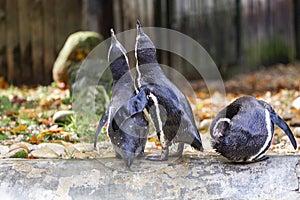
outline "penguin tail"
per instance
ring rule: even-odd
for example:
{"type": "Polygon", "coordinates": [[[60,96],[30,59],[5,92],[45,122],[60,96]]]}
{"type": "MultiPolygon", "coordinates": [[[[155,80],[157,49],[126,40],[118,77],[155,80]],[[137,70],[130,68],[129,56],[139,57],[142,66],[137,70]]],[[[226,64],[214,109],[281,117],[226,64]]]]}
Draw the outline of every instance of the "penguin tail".
{"type": "Polygon", "coordinates": [[[202,152],[203,152],[204,148],[203,150],[203,147],[200,137],[198,138],[194,138],[193,142],[191,144],[192,147],[202,152]]]}
{"type": "Polygon", "coordinates": [[[293,134],[289,127],[283,119],[275,113],[270,113],[270,117],[272,122],[282,129],[289,138],[295,150],[296,148],[297,150],[297,144],[293,134]]]}
{"type": "Polygon", "coordinates": [[[289,138],[295,150],[296,148],[297,150],[297,144],[293,134],[289,127],[283,119],[278,115],[277,114],[271,106],[267,103],[261,100],[260,99],[260,103],[269,111],[271,120],[274,124],[281,128],[289,138]]]}

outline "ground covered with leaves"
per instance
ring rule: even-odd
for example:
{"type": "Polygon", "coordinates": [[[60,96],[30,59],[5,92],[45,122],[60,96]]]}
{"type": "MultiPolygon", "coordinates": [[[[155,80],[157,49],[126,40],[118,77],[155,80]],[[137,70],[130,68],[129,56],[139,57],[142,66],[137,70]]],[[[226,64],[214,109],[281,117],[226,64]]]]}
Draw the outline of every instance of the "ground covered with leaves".
{"type": "MultiPolygon", "coordinates": [[[[72,110],[72,105],[69,90],[65,89],[59,89],[54,83],[50,86],[40,86],[32,88],[10,86],[0,77],[0,158],[26,158],[30,159],[39,158],[95,158],[107,155],[111,155],[112,149],[108,138],[105,133],[105,129],[101,134],[99,147],[101,152],[95,151],[92,144],[95,132],[100,116],[96,118],[83,120],[77,116],[73,115],[63,122],[55,122],[53,118],[54,114],[60,110],[72,110]]],[[[278,114],[284,118],[290,126],[297,140],[298,145],[300,145],[300,64],[292,64],[290,65],[279,65],[261,70],[254,73],[235,76],[225,81],[226,97],[228,103],[240,96],[245,95],[251,95],[263,99],[271,104],[278,114]]],[[[194,112],[196,121],[202,137],[207,153],[214,153],[210,146],[209,126],[212,119],[220,109],[217,104],[211,102],[211,95],[218,95],[218,93],[210,94],[208,93],[203,81],[193,81],[192,86],[196,92],[196,99],[191,100],[192,107],[194,112]]],[[[269,153],[299,154],[299,148],[295,151],[292,147],[287,137],[280,129],[276,128],[274,138],[269,153]]],[[[160,143],[154,137],[150,137],[148,142],[146,152],[152,152],[160,149],[160,143]]],[[[187,148],[186,151],[194,152],[191,148],[187,148]]]]}

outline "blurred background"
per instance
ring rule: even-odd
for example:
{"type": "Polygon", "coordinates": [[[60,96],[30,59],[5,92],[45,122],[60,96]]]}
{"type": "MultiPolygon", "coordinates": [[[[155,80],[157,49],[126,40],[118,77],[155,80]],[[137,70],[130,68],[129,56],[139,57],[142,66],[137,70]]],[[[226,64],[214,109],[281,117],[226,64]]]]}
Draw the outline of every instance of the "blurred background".
{"type": "MultiPolygon", "coordinates": [[[[286,64],[300,59],[300,1],[294,0],[183,0],[82,0],[0,0],[0,76],[10,83],[17,85],[34,85],[38,84],[47,85],[52,82],[52,71],[53,65],[68,36],[75,32],[83,30],[95,31],[102,35],[104,39],[110,37],[109,28],[114,27],[116,33],[135,28],[136,19],[140,19],[144,26],[164,27],[179,31],[191,37],[200,43],[209,53],[219,68],[224,77],[228,77],[239,72],[248,72],[279,63],[286,64]]],[[[177,56],[169,53],[158,51],[159,62],[174,67],[189,79],[198,79],[199,76],[192,67],[185,67],[188,63],[177,56]]]]}

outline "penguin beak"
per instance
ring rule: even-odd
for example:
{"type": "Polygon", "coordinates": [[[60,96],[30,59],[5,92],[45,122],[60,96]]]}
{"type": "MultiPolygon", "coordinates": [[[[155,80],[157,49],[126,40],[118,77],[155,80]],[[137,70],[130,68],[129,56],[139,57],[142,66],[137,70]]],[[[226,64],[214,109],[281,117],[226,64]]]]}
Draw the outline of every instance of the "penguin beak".
{"type": "Polygon", "coordinates": [[[134,156],[134,154],[133,153],[129,153],[126,155],[125,164],[128,169],[130,169],[131,166],[133,162],[134,156]]]}
{"type": "Polygon", "coordinates": [[[117,43],[117,39],[114,33],[114,32],[113,28],[110,29],[111,35],[111,44],[116,44],[117,43]]]}
{"type": "Polygon", "coordinates": [[[137,34],[139,35],[143,35],[144,33],[142,27],[142,26],[139,20],[137,20],[137,25],[136,23],[137,29],[137,34]]]}
{"type": "Polygon", "coordinates": [[[137,29],[136,46],[136,50],[139,49],[155,49],[155,47],[153,43],[149,37],[145,34],[142,28],[142,26],[139,20],[137,20],[137,29]]]}

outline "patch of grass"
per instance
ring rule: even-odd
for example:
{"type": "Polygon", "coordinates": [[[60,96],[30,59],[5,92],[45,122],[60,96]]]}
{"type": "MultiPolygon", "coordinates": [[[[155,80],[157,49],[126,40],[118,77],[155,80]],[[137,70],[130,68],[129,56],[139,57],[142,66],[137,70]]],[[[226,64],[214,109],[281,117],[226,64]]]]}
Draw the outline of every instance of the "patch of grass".
{"type": "Polygon", "coordinates": [[[18,124],[25,125],[25,126],[38,125],[38,122],[36,120],[26,117],[22,117],[24,118],[18,118],[18,121],[17,119],[18,124]]]}
{"type": "Polygon", "coordinates": [[[5,133],[0,132],[0,140],[6,140],[8,137],[5,133]]]}
{"type": "MultiPolygon", "coordinates": [[[[97,128],[94,124],[99,121],[95,116],[89,116],[85,114],[78,114],[78,113],[74,115],[70,117],[70,118],[66,123],[62,124],[60,124],[66,132],[73,132],[77,134],[79,138],[80,137],[84,137],[83,136],[87,138],[89,142],[93,142],[97,128]]],[[[103,129],[99,136],[100,140],[105,140],[106,134],[105,128],[103,128],[103,129]]]]}
{"type": "Polygon", "coordinates": [[[0,127],[3,127],[8,126],[11,121],[11,119],[7,118],[2,118],[0,121],[0,127]]]}
{"type": "Polygon", "coordinates": [[[15,113],[18,109],[18,107],[10,102],[9,98],[6,96],[1,96],[0,99],[0,112],[5,113],[12,111],[15,111],[15,113]]]}

